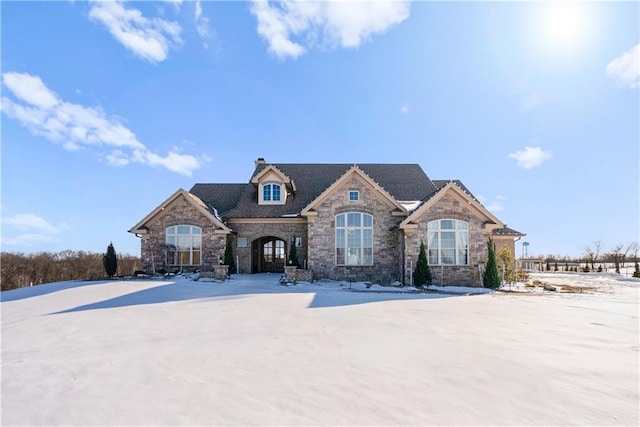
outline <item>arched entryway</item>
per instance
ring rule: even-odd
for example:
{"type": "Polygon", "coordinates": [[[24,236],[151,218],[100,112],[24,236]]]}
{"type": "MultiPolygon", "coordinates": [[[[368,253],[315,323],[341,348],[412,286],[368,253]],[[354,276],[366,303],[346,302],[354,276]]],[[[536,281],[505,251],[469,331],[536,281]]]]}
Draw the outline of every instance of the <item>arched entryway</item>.
{"type": "Polygon", "coordinates": [[[280,273],[284,271],[286,256],[286,242],[283,240],[273,236],[269,236],[254,240],[252,244],[252,273],[275,272],[280,273]]]}

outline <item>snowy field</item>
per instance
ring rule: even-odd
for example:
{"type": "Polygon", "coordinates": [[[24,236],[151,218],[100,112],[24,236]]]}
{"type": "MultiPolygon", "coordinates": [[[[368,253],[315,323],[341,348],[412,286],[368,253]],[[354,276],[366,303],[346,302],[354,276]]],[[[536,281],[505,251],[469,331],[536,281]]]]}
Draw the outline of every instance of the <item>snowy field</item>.
{"type": "Polygon", "coordinates": [[[419,293],[398,289],[333,282],[279,286],[277,274],[236,276],[226,283],[196,282],[181,277],[171,281],[138,280],[101,282],[66,282],[2,292],[2,330],[2,425],[527,425],[639,425],[639,281],[610,274],[540,273],[531,277],[558,288],[554,293],[541,288],[512,287],[512,292],[493,292],[472,295],[468,288],[448,289],[456,293],[419,293]]]}

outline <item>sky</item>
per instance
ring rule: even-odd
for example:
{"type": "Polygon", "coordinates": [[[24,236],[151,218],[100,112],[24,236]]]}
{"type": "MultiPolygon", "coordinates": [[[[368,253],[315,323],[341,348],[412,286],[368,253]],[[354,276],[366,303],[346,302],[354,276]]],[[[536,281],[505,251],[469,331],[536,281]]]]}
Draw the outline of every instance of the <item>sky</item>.
{"type": "Polygon", "coordinates": [[[32,253],[65,249],[104,252],[111,241],[118,253],[140,254],[140,241],[127,231],[179,188],[190,189],[194,183],[248,182],[258,156],[274,163],[419,163],[431,179],[459,179],[505,224],[528,235],[516,244],[517,256],[522,255],[522,242],[529,242],[528,254],[583,255],[585,246],[601,240],[604,249],[639,240],[640,10],[638,2],[419,2],[397,1],[353,2],[232,2],[175,0],[162,2],[118,1],[1,2],[1,251],[32,253]]]}

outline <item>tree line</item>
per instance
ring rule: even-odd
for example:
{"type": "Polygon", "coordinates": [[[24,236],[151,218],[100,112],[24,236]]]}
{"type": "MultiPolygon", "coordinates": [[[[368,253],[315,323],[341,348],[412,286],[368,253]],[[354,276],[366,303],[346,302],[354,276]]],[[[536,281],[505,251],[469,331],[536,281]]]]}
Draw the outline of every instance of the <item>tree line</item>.
{"type": "Polygon", "coordinates": [[[141,266],[141,258],[130,255],[117,254],[117,266],[114,273],[105,261],[105,254],[80,251],[67,250],[55,253],[43,252],[29,254],[8,252],[0,252],[0,282],[2,291],[53,282],[72,280],[95,280],[102,279],[108,276],[124,276],[133,275],[141,266]]]}
{"type": "MultiPolygon", "coordinates": [[[[546,270],[556,270],[569,263],[579,263],[583,265],[579,271],[602,271],[602,264],[609,264],[614,268],[615,272],[620,273],[620,269],[625,267],[629,264],[636,269],[633,277],[640,277],[640,267],[638,264],[640,260],[638,256],[640,249],[638,242],[633,242],[625,244],[619,243],[607,250],[601,240],[590,243],[584,247],[582,256],[578,257],[573,257],[554,255],[539,256],[546,262],[546,270]]],[[[579,270],[574,267],[575,271],[579,270]]]]}

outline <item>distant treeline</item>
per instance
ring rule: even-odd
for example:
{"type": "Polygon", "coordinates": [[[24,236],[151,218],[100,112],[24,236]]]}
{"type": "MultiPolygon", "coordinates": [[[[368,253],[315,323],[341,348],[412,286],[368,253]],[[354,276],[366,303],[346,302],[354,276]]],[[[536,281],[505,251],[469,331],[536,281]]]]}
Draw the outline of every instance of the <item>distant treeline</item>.
{"type": "MultiPolygon", "coordinates": [[[[2,291],[47,283],[70,280],[95,280],[105,278],[103,259],[104,254],[79,251],[66,250],[58,253],[44,252],[29,254],[6,252],[0,252],[0,282],[2,291]]],[[[139,269],[141,264],[140,258],[129,255],[118,255],[117,271],[115,276],[122,276],[133,275],[135,271],[139,269]]]]}

